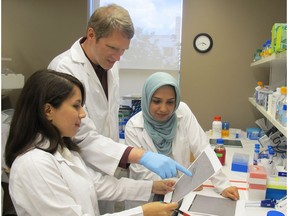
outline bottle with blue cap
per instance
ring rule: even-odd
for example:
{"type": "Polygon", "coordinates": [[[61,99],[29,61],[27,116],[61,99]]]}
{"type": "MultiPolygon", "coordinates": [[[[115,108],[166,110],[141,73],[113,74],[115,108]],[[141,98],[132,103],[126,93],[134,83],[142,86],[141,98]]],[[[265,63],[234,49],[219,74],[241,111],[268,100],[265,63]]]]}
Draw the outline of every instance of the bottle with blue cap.
{"type": "Polygon", "coordinates": [[[230,125],[229,127],[229,122],[223,122],[222,125],[222,138],[228,138],[229,136],[229,131],[230,125]]]}
{"type": "Polygon", "coordinates": [[[254,147],[254,154],[253,161],[253,165],[257,165],[258,163],[259,156],[260,150],[260,144],[256,143],[254,147]]]}
{"type": "Polygon", "coordinates": [[[283,106],[281,120],[281,124],[285,127],[287,127],[287,104],[284,104],[283,106]]]}
{"type": "Polygon", "coordinates": [[[224,140],[221,138],[220,138],[216,140],[216,145],[214,149],[214,151],[216,154],[219,160],[222,165],[225,165],[226,151],[224,144],[224,140]]]}

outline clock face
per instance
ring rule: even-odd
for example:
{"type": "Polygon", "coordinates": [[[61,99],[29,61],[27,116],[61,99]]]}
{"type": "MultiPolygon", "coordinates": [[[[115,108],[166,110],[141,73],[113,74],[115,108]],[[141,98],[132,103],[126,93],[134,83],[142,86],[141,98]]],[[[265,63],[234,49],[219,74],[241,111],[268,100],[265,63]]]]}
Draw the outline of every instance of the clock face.
{"type": "Polygon", "coordinates": [[[203,53],[208,52],[212,47],[213,43],[212,39],[209,35],[205,33],[200,33],[202,34],[198,34],[194,39],[194,44],[193,42],[194,47],[198,52],[203,53]]]}

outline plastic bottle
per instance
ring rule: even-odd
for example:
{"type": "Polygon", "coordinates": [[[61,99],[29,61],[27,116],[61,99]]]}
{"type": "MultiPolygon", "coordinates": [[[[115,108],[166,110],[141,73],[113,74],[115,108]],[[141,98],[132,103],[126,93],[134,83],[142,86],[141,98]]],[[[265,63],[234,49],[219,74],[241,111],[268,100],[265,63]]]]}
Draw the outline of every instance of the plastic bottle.
{"type": "Polygon", "coordinates": [[[124,133],[123,128],[123,114],[122,113],[118,113],[118,117],[119,123],[118,121],[119,125],[119,138],[121,139],[125,138],[122,136],[124,135],[123,131],[124,133]]]}
{"type": "Polygon", "coordinates": [[[276,115],[276,103],[278,99],[281,95],[280,89],[281,89],[279,86],[277,89],[276,87],[276,91],[273,94],[269,95],[268,102],[268,111],[267,109],[268,114],[270,114],[274,119],[276,115]]]}
{"type": "Polygon", "coordinates": [[[282,115],[281,124],[285,127],[287,127],[287,104],[284,104],[283,106],[282,115]]]}
{"type": "Polygon", "coordinates": [[[267,40],[265,46],[265,55],[264,53],[265,57],[271,56],[270,55],[272,54],[271,45],[271,40],[267,40]]]}
{"type": "Polygon", "coordinates": [[[258,81],[257,84],[256,88],[255,89],[255,99],[257,104],[259,104],[261,103],[259,102],[263,100],[261,94],[259,94],[260,90],[264,88],[263,82],[262,81],[258,81]]]}
{"type": "Polygon", "coordinates": [[[262,49],[260,54],[261,58],[265,58],[265,52],[266,42],[262,45],[262,49]]]}
{"type": "Polygon", "coordinates": [[[223,122],[222,125],[222,138],[228,138],[229,136],[229,131],[230,125],[229,127],[229,122],[223,122]]]}
{"type": "Polygon", "coordinates": [[[221,117],[219,116],[214,116],[214,121],[212,123],[212,137],[215,138],[221,138],[222,136],[222,126],[221,117]]]}
{"type": "Polygon", "coordinates": [[[274,150],[271,146],[268,151],[269,155],[269,157],[268,155],[270,163],[274,162],[273,161],[273,159],[275,152],[274,150]]]}
{"type": "Polygon", "coordinates": [[[266,169],[267,173],[267,174],[272,175],[270,174],[274,174],[274,170],[275,168],[274,164],[273,159],[275,153],[273,148],[269,148],[268,152],[269,162],[269,163],[266,169]]]}
{"type": "Polygon", "coordinates": [[[281,113],[282,114],[283,105],[286,104],[286,100],[287,88],[285,87],[281,87],[280,91],[281,93],[281,95],[276,102],[276,113],[275,117],[278,122],[281,123],[282,119],[281,113]]]}
{"type": "Polygon", "coordinates": [[[260,150],[260,144],[255,144],[254,149],[253,164],[253,165],[257,165],[258,163],[259,156],[260,150]]]}
{"type": "Polygon", "coordinates": [[[216,145],[214,149],[214,151],[216,154],[219,160],[222,165],[225,165],[226,151],[224,144],[224,140],[220,138],[221,139],[217,139],[216,141],[216,145]]]}

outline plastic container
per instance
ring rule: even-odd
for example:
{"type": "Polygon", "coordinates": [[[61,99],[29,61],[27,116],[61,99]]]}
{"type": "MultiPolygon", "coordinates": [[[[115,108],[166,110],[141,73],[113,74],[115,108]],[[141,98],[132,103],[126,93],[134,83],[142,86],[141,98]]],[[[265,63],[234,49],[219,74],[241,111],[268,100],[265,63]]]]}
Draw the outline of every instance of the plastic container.
{"type": "Polygon", "coordinates": [[[260,105],[264,107],[265,111],[268,111],[269,101],[270,94],[271,95],[273,94],[273,90],[271,90],[271,87],[267,86],[265,86],[263,90],[262,88],[259,92],[260,95],[261,93],[262,102],[261,100],[260,105]]]}
{"type": "Polygon", "coordinates": [[[274,119],[276,115],[276,102],[281,95],[280,89],[282,88],[276,88],[276,90],[273,94],[269,95],[268,102],[268,111],[267,109],[268,114],[270,114],[274,119]]]}
{"type": "Polygon", "coordinates": [[[284,104],[283,106],[281,120],[281,124],[285,127],[287,127],[287,104],[284,104]]]}
{"type": "Polygon", "coordinates": [[[257,85],[255,89],[255,99],[257,104],[260,104],[260,101],[262,101],[261,94],[259,94],[260,90],[264,88],[263,82],[262,81],[259,81],[258,80],[257,85]]]}
{"type": "Polygon", "coordinates": [[[286,196],[287,196],[287,177],[272,176],[268,176],[267,179],[267,185],[265,199],[272,199],[279,200],[286,196]]]}
{"type": "Polygon", "coordinates": [[[222,125],[222,138],[228,138],[229,136],[229,129],[230,127],[229,122],[223,122],[222,125]]]}
{"type": "Polygon", "coordinates": [[[255,144],[254,151],[253,161],[253,165],[257,165],[258,164],[258,160],[260,151],[260,144],[255,144]]]}
{"type": "Polygon", "coordinates": [[[249,156],[250,155],[246,154],[238,153],[234,153],[232,160],[231,170],[233,171],[242,172],[246,172],[247,174],[248,170],[249,156]]]}
{"type": "Polygon", "coordinates": [[[260,138],[261,132],[261,128],[246,128],[246,137],[251,140],[258,140],[260,138]]]}
{"type": "Polygon", "coordinates": [[[266,192],[267,174],[265,168],[262,166],[249,165],[248,173],[249,173],[247,181],[249,186],[248,191],[248,196],[249,200],[264,200],[265,198],[266,192]]]}
{"type": "Polygon", "coordinates": [[[217,139],[218,138],[222,138],[222,125],[221,118],[220,116],[216,116],[215,115],[214,120],[212,123],[212,137],[217,139]]]}
{"type": "Polygon", "coordinates": [[[285,87],[281,87],[281,90],[280,88],[281,95],[276,102],[276,113],[275,117],[278,122],[281,123],[282,119],[281,120],[282,116],[282,113],[283,105],[286,104],[286,100],[287,98],[286,96],[287,92],[287,88],[285,87]]]}
{"type": "Polygon", "coordinates": [[[226,150],[224,144],[224,140],[222,139],[217,139],[216,141],[216,145],[214,149],[215,152],[219,160],[222,165],[225,165],[226,154],[226,150]]]}
{"type": "Polygon", "coordinates": [[[284,51],[287,49],[287,23],[275,23],[272,28],[271,33],[272,33],[271,38],[272,39],[271,42],[272,53],[276,53],[284,51]]]}
{"type": "Polygon", "coordinates": [[[118,117],[119,129],[119,137],[120,139],[124,139],[124,118],[122,113],[118,113],[118,117]]]}

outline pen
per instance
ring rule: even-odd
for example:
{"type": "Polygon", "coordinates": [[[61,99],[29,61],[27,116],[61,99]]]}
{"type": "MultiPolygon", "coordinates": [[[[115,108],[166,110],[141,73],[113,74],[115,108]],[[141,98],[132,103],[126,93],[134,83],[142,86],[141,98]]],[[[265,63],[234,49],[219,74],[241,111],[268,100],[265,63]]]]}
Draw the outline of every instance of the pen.
{"type": "Polygon", "coordinates": [[[191,216],[189,214],[182,211],[178,209],[175,209],[174,211],[181,214],[181,215],[186,216],[191,216]]]}
{"type": "Polygon", "coordinates": [[[245,207],[263,207],[274,208],[275,206],[275,202],[274,200],[266,199],[268,200],[254,201],[247,201],[246,200],[245,207]]]}

